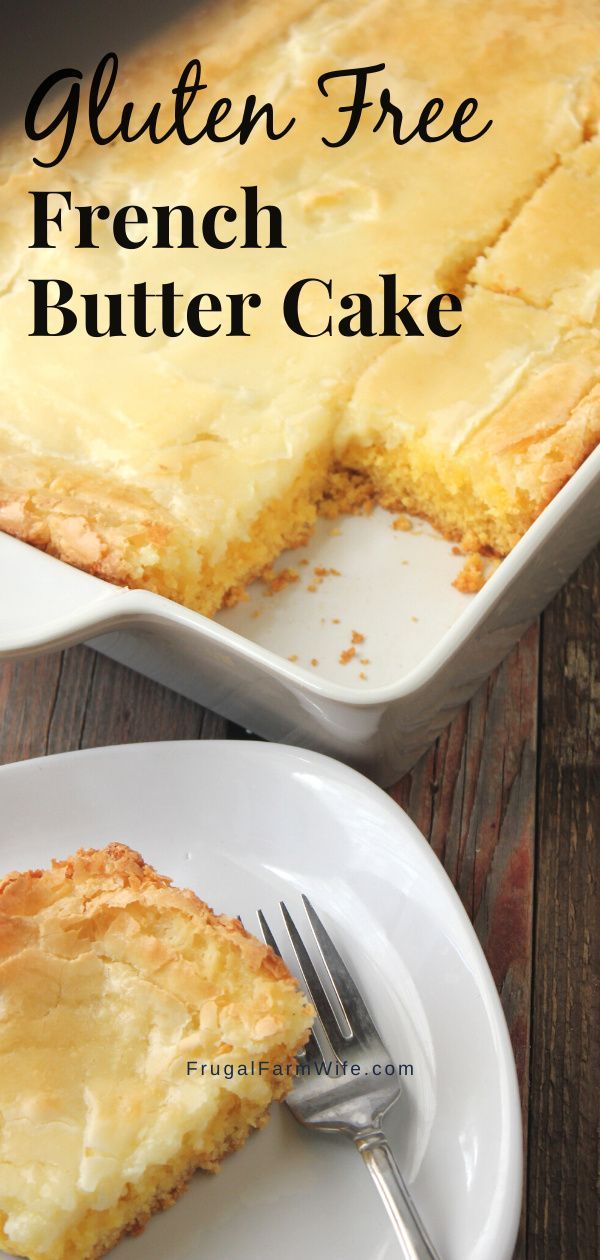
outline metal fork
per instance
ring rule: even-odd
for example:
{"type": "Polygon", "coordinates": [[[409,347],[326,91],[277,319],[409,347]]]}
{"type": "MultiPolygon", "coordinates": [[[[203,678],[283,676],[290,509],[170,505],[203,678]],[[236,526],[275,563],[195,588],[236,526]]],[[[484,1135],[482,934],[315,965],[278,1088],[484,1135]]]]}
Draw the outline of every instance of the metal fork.
{"type": "MultiPolygon", "coordinates": [[[[400,1089],[396,1076],[385,1075],[383,1070],[390,1058],[358,989],[327,932],[308,899],[303,895],[304,907],[328,975],[338,1000],[343,1019],[335,1011],[304,943],[284,903],[280,905],[286,929],[307,991],[316,1009],[320,1024],[312,1032],[304,1053],[299,1059],[298,1073],[287,1103],[294,1117],[304,1125],[323,1130],[340,1132],[353,1140],[373,1178],[393,1225],[406,1260],[441,1260],[422,1222],[387,1141],[380,1127],[383,1115],[398,1100],[400,1089]],[[325,1061],[333,1063],[333,1075],[318,1074],[317,1066],[325,1061]],[[380,1065],[382,1075],[373,1075],[373,1065],[380,1065]]],[[[263,939],[280,956],[280,950],[263,914],[259,909],[258,918],[263,939]]]]}

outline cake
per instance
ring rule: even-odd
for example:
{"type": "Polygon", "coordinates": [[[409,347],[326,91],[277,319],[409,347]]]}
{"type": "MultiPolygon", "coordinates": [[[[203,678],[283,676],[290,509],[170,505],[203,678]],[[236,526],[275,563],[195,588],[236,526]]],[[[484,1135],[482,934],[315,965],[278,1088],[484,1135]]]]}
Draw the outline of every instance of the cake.
{"type": "Polygon", "coordinates": [[[412,0],[407,6],[381,0],[350,7],[341,0],[226,0],[202,6],[123,62],[103,126],[107,132],[128,99],[143,118],[153,102],[166,100],[190,56],[202,58],[202,118],[216,98],[271,100],[279,125],[294,116],[296,126],[275,143],[257,126],[246,145],[147,140],[94,145],[81,118],[68,152],[58,167],[40,168],[31,158],[56,153],[56,137],[34,144],[18,129],[2,145],[3,282],[0,303],[0,528],[108,581],[152,590],[211,616],[287,548],[306,542],[318,514],[358,511],[368,502],[424,516],[465,550],[505,556],[598,442],[600,430],[600,139],[600,14],[595,0],[412,0]],[[78,249],[78,214],[62,202],[62,227],[48,229],[57,248],[31,250],[32,190],[71,191],[73,205],[191,205],[200,215],[215,204],[240,208],[245,187],[256,186],[260,202],[281,208],[283,249],[245,248],[241,236],[231,248],[153,248],[121,249],[114,242],[111,222],[95,221],[96,249],[78,249]],[[131,293],[143,281],[153,293],[168,281],[182,294],[213,293],[223,302],[222,329],[215,336],[136,336],[126,311],[123,337],[89,337],[80,325],[65,337],[32,337],[32,278],[65,278],[75,294],[131,293]],[[394,144],[387,124],[375,132],[364,118],[350,143],[332,149],[320,137],[340,134],[349,84],[330,79],[326,98],[317,88],[319,76],[335,69],[385,63],[369,85],[374,101],[384,86],[412,125],[428,99],[441,96],[450,112],[465,98],[477,98],[480,124],[493,123],[476,143],[394,144]],[[380,336],[382,274],[396,275],[400,294],[455,293],[462,303],[461,328],[452,338],[380,336]],[[332,313],[332,336],[296,337],[282,318],[282,296],[300,276],[332,280],[332,300],[318,284],[307,289],[302,318],[316,331],[332,313]],[[372,298],[375,335],[343,337],[336,331],[342,295],[360,292],[372,298]],[[227,337],[228,294],[259,292],[262,307],[247,310],[249,336],[227,337]]]}
{"type": "Polygon", "coordinates": [[[292,1084],[294,1055],[307,1039],[312,1012],[279,957],[246,933],[239,921],[216,915],[190,891],[177,889],[125,845],[111,844],[103,850],[81,850],[67,861],[53,861],[51,869],[9,874],[0,885],[0,1250],[32,1260],[95,1260],[127,1233],[139,1231],[152,1213],[173,1203],[197,1168],[215,1172],[224,1156],[244,1143],[250,1131],[264,1125],[272,1098],[282,1098],[292,1084]],[[219,1076],[202,1072],[202,1062],[221,1069],[219,1076]]]}

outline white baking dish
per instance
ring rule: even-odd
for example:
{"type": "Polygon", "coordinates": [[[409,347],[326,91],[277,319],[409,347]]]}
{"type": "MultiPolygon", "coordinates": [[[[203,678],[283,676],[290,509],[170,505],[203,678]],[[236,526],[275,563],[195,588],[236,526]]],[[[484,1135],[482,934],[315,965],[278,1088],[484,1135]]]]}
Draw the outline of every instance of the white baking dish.
{"type": "Polygon", "coordinates": [[[151,593],[114,587],[0,534],[0,657],[17,657],[91,640],[99,650],[270,739],[319,749],[358,767],[385,785],[408,769],[504,655],[600,537],[600,452],[598,448],[582,465],[477,595],[465,596],[450,585],[462,562],[446,541],[419,524],[412,532],[393,531],[390,515],[380,510],[368,518],[343,518],[335,527],[322,521],[309,548],[281,559],[297,567],[302,579],[271,597],[256,583],[249,600],[212,621],[151,593]],[[338,655],[350,645],[353,629],[365,637],[345,666],[338,655]],[[339,570],[339,576],[328,574],[311,594],[315,565],[339,570]]]}

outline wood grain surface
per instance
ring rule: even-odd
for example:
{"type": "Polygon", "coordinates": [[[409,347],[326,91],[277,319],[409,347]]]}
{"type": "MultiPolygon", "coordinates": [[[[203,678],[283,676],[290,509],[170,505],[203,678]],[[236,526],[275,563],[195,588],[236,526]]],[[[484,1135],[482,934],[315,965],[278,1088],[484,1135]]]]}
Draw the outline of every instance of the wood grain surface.
{"type": "MultiPolygon", "coordinates": [[[[600,633],[600,552],[595,552],[420,762],[391,792],[427,837],[457,889],[478,933],[500,993],[515,1050],[523,1105],[526,1166],[523,1216],[515,1260],[596,1260],[598,1238],[596,1179],[598,1164],[598,961],[597,900],[600,775],[600,633]]],[[[246,738],[235,725],[82,647],[39,658],[0,666],[0,763],[73,749],[122,742],[165,739],[246,738]]]]}

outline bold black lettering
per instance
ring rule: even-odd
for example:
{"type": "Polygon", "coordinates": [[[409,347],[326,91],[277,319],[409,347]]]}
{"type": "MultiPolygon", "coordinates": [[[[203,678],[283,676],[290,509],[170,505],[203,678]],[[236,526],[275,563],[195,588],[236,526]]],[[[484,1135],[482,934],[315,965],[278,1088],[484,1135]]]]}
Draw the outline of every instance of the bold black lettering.
{"type": "Polygon", "coordinates": [[[258,308],[261,304],[261,299],[258,293],[253,292],[249,294],[236,293],[227,295],[229,299],[231,308],[230,329],[226,335],[229,336],[243,336],[245,337],[251,335],[245,330],[244,323],[244,309],[246,302],[250,308],[258,308]]]}
{"type": "Polygon", "coordinates": [[[417,126],[416,131],[422,140],[427,143],[432,143],[442,139],[451,134],[452,128],[451,126],[445,131],[437,135],[430,135],[428,129],[431,123],[435,121],[443,111],[444,107],[444,102],[442,98],[438,97],[434,97],[429,100],[422,109],[417,126]]]}
{"type": "Polygon", "coordinates": [[[146,281],[134,283],[132,292],[126,296],[133,297],[134,311],[134,330],[135,334],[141,337],[147,338],[155,334],[156,330],[155,326],[149,329],[147,321],[147,302],[149,297],[160,297],[160,294],[148,294],[146,281]]]}
{"type": "Polygon", "coordinates": [[[245,224],[245,238],[241,248],[260,248],[258,237],[258,216],[266,212],[269,219],[269,235],[266,248],[285,248],[282,237],[283,224],[281,211],[278,206],[270,204],[258,206],[258,189],[256,185],[242,186],[245,198],[244,212],[245,224]]]}
{"type": "Polygon", "coordinates": [[[373,129],[375,133],[379,130],[387,116],[392,116],[392,133],[395,144],[401,146],[406,144],[418,136],[423,141],[427,143],[436,142],[452,134],[452,125],[445,131],[437,135],[429,135],[428,126],[441,114],[444,108],[444,102],[442,98],[431,98],[422,109],[417,123],[414,128],[405,135],[402,135],[403,111],[391,101],[389,90],[385,88],[381,94],[382,113],[373,129]]]}
{"type": "Polygon", "coordinates": [[[117,293],[102,294],[102,297],[107,299],[109,316],[107,329],[100,330],[99,325],[98,310],[100,295],[93,293],[91,294],[82,294],[85,311],[85,328],[88,335],[93,338],[123,336],[125,335],[122,328],[122,302],[121,295],[117,293]]]}
{"type": "Polygon", "coordinates": [[[187,309],[187,323],[193,334],[200,337],[212,337],[218,332],[221,326],[220,320],[217,326],[211,329],[205,327],[202,321],[202,316],[210,313],[222,311],[221,304],[217,296],[211,293],[202,293],[194,296],[189,303],[187,309]],[[208,302],[208,308],[202,304],[206,301],[208,302]]]}
{"type": "Polygon", "coordinates": [[[46,97],[63,80],[72,79],[81,80],[83,76],[79,69],[65,68],[49,75],[38,87],[30,99],[25,116],[25,130],[28,138],[37,141],[52,135],[64,119],[65,128],[60,147],[54,158],[47,162],[34,156],[34,163],[42,167],[51,167],[57,165],[69,149],[76,128],[80,96],[80,87],[78,82],[72,83],[61,106],[47,125],[40,129],[38,125],[38,112],[46,97]]]}
{"type": "Polygon", "coordinates": [[[376,73],[385,69],[385,62],[374,65],[347,70],[338,70],[325,73],[319,76],[318,85],[320,91],[326,98],[328,94],[325,84],[331,79],[354,77],[354,96],[351,104],[338,107],[338,113],[349,113],[348,123],[344,133],[337,141],[331,141],[323,136],[322,141],[326,146],[334,148],[344,145],[353,137],[357,129],[364,110],[371,107],[374,102],[365,100],[368,76],[372,73],[376,73]]]}
{"type": "Polygon", "coordinates": [[[466,98],[459,106],[456,112],[452,129],[456,139],[463,143],[470,143],[482,137],[490,129],[493,124],[493,120],[488,120],[481,130],[474,134],[469,136],[463,134],[463,125],[471,119],[477,111],[479,104],[477,98],[466,98]]]}
{"type": "Polygon", "coordinates": [[[239,128],[237,127],[230,133],[218,134],[215,128],[230,114],[232,107],[232,102],[230,98],[225,97],[219,99],[210,107],[205,126],[200,133],[202,136],[206,135],[210,141],[217,143],[222,143],[234,138],[238,133],[239,128]]]}
{"type": "Polygon", "coordinates": [[[103,136],[99,131],[98,124],[101,114],[109,99],[117,77],[118,67],[118,58],[116,54],[109,52],[100,60],[93,74],[90,86],[89,103],[89,124],[91,137],[97,145],[106,145],[119,136],[122,131],[122,118],[114,131],[107,136],[103,136]],[[108,79],[104,88],[102,82],[105,70],[108,70],[108,79]]]}
{"type": "Polygon", "coordinates": [[[379,273],[383,281],[384,298],[383,307],[383,327],[381,335],[386,336],[402,335],[397,326],[399,320],[407,336],[420,336],[424,335],[409,309],[413,302],[423,295],[419,294],[402,294],[407,304],[400,309],[396,309],[397,294],[396,289],[397,279],[395,273],[379,273]]]}
{"type": "Polygon", "coordinates": [[[411,136],[404,138],[401,135],[401,131],[403,119],[403,110],[392,102],[388,88],[384,88],[381,93],[380,102],[382,109],[380,116],[373,128],[374,133],[380,130],[386,117],[391,115],[392,119],[392,131],[394,142],[398,145],[406,143],[411,136]]]}
{"type": "Polygon", "coordinates": [[[441,293],[431,299],[427,308],[427,321],[430,331],[439,337],[453,337],[460,329],[463,324],[459,323],[452,327],[445,327],[441,320],[441,315],[462,311],[462,304],[457,295],[450,293],[441,293]],[[446,298],[450,303],[446,306],[441,305],[446,298]]]}
{"type": "Polygon", "coordinates": [[[143,246],[147,240],[147,233],[139,240],[132,240],[127,228],[137,225],[143,225],[148,223],[147,213],[142,206],[131,204],[120,208],[115,212],[113,222],[113,233],[115,241],[123,249],[137,249],[143,246]]]}
{"type": "Polygon", "coordinates": [[[187,64],[182,72],[176,88],[172,89],[175,99],[174,126],[168,130],[163,139],[165,139],[176,130],[179,140],[186,145],[194,144],[200,136],[188,136],[185,124],[185,118],[200,91],[206,90],[207,85],[201,82],[201,62],[193,57],[187,64]]]}
{"type": "Polygon", "coordinates": [[[34,200],[34,239],[32,244],[29,248],[56,248],[48,242],[48,224],[51,222],[55,223],[60,231],[62,227],[62,212],[59,208],[55,215],[48,215],[48,197],[53,196],[62,197],[70,210],[71,204],[71,193],[67,191],[48,192],[39,190],[30,192],[34,200]]]}
{"type": "Polygon", "coordinates": [[[343,317],[339,320],[338,329],[340,335],[347,337],[359,335],[369,337],[377,335],[373,329],[373,317],[372,302],[368,295],[360,293],[346,295],[341,298],[340,305],[344,310],[351,310],[352,314],[343,317]],[[357,302],[357,309],[352,310],[355,298],[357,302]]]}
{"type": "Polygon", "coordinates": [[[166,205],[152,207],[156,214],[156,241],[153,248],[172,248],[170,228],[170,218],[172,213],[176,211],[180,214],[181,229],[177,248],[196,248],[194,229],[194,213],[190,206],[184,204],[172,206],[166,205]]]}
{"type": "Polygon", "coordinates": [[[230,223],[236,222],[237,214],[234,208],[228,205],[218,205],[210,208],[203,217],[202,233],[206,244],[215,249],[228,249],[238,240],[236,234],[226,240],[222,240],[217,234],[216,227],[216,220],[219,213],[223,211],[223,218],[230,223]]]}
{"type": "Polygon", "coordinates": [[[324,335],[332,336],[332,320],[330,315],[324,329],[320,332],[312,333],[305,330],[300,320],[299,311],[299,304],[302,293],[306,284],[318,284],[327,290],[330,300],[332,296],[332,282],[312,277],[301,279],[290,286],[285,295],[283,305],[283,313],[286,324],[297,335],[305,337],[318,337],[324,335]]]}
{"type": "Polygon", "coordinates": [[[184,330],[181,328],[177,329],[175,326],[175,299],[184,295],[175,291],[175,286],[173,282],[167,282],[162,285],[162,330],[167,337],[174,338],[181,336],[184,330]]]}
{"type": "Polygon", "coordinates": [[[239,135],[240,145],[244,145],[249,138],[254,128],[262,117],[265,116],[265,132],[268,139],[277,140],[284,137],[292,128],[295,124],[296,118],[292,117],[279,132],[275,128],[273,104],[267,102],[256,109],[256,96],[252,94],[248,96],[244,104],[241,122],[239,128],[239,135]]]}
{"type": "Polygon", "coordinates": [[[119,62],[117,54],[109,51],[100,61],[91,79],[89,101],[89,123],[92,139],[99,145],[106,145],[120,136],[125,143],[130,143],[140,138],[147,131],[152,143],[161,143],[174,129],[175,123],[163,137],[157,135],[157,125],[161,107],[159,101],[154,104],[145,120],[135,132],[130,129],[134,106],[132,101],[126,102],[122,107],[120,120],[114,131],[104,136],[99,129],[100,118],[111,96],[117,78],[119,62]],[[108,71],[106,83],[102,82],[106,71],[108,71]]]}
{"type": "Polygon", "coordinates": [[[80,224],[79,231],[79,240],[76,248],[100,248],[93,240],[93,220],[95,215],[101,220],[106,220],[110,218],[110,211],[107,206],[102,204],[97,206],[80,206],[76,207],[79,215],[80,224]]]}
{"type": "Polygon", "coordinates": [[[35,279],[28,281],[34,286],[34,328],[30,336],[60,336],[67,335],[73,331],[77,324],[77,318],[75,314],[67,305],[73,296],[73,288],[68,282],[58,279],[35,279]],[[58,311],[62,318],[61,327],[54,332],[50,331],[48,324],[48,313],[51,308],[58,311]],[[58,286],[58,298],[56,302],[49,302],[48,289],[52,283],[58,286]]]}

